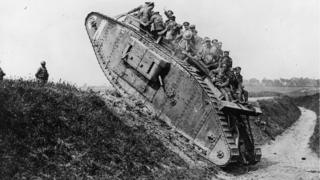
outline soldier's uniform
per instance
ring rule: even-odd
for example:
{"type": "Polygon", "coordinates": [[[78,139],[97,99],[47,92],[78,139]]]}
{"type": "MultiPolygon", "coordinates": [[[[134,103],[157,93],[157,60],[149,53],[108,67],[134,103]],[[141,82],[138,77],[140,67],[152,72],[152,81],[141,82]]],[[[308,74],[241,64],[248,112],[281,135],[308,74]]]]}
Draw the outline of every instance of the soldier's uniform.
{"type": "MultiPolygon", "coordinates": [[[[234,80],[232,84],[233,84],[232,87],[233,85],[234,92],[237,96],[237,99],[241,102],[245,102],[245,104],[248,100],[248,92],[245,90],[244,89],[242,84],[243,82],[243,78],[241,74],[240,73],[240,72],[238,73],[234,73],[234,80]]],[[[241,69],[240,67],[236,67],[235,69],[234,67],[235,72],[242,70],[241,69]]]]}
{"type": "MultiPolygon", "coordinates": [[[[208,68],[210,70],[214,69],[218,67],[218,61],[215,60],[215,58],[217,51],[216,47],[212,46],[213,45],[204,44],[198,53],[198,54],[200,57],[200,58],[208,68]]],[[[206,37],[204,40],[206,43],[210,42],[210,39],[206,37]]]]}
{"type": "Polygon", "coordinates": [[[233,99],[230,88],[230,78],[227,73],[227,70],[223,69],[226,68],[225,65],[222,65],[223,67],[218,68],[211,71],[213,73],[212,80],[215,85],[219,87],[220,91],[224,94],[225,99],[228,101],[232,101],[233,99]]]}
{"type": "Polygon", "coordinates": [[[150,24],[149,26],[151,15],[152,17],[152,10],[154,7],[154,3],[152,2],[146,2],[145,5],[142,5],[135,9],[130,12],[138,11],[137,16],[138,19],[144,24],[140,24],[140,29],[144,31],[144,32],[148,32],[150,28],[150,24]]]}
{"type": "Polygon", "coordinates": [[[226,64],[227,65],[227,69],[228,69],[232,68],[233,62],[232,63],[232,58],[229,57],[229,52],[228,51],[224,51],[224,55],[221,59],[221,64],[226,64]]]}
{"type": "Polygon", "coordinates": [[[4,76],[6,75],[2,69],[0,67],[0,81],[2,81],[4,76]]]}
{"type": "Polygon", "coordinates": [[[218,42],[217,51],[218,58],[216,59],[218,60],[223,56],[222,43],[223,42],[218,42]]]}
{"type": "Polygon", "coordinates": [[[152,34],[157,38],[159,35],[159,33],[165,29],[162,17],[159,13],[160,12],[155,12],[151,17],[150,22],[151,20],[151,29],[150,29],[152,34]]]}
{"type": "Polygon", "coordinates": [[[39,81],[43,84],[47,83],[49,75],[47,70],[45,66],[45,62],[42,62],[41,65],[41,67],[40,67],[35,75],[38,80],[39,81]]]}
{"type": "Polygon", "coordinates": [[[180,40],[179,45],[179,47],[182,51],[189,52],[193,54],[194,52],[194,48],[191,40],[192,38],[192,32],[190,30],[186,30],[186,32],[185,30],[182,36],[184,37],[180,40]]]}

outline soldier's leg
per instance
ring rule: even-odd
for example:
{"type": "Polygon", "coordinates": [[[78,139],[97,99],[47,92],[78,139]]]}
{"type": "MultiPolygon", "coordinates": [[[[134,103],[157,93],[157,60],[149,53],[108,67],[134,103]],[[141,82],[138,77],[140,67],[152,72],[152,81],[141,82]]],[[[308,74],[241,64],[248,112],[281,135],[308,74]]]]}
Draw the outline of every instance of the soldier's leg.
{"type": "Polygon", "coordinates": [[[245,90],[241,91],[243,92],[243,96],[244,102],[248,102],[248,91],[245,90]]]}
{"type": "Polygon", "coordinates": [[[227,93],[224,88],[220,88],[221,93],[224,95],[226,101],[230,101],[230,100],[227,93]]]}

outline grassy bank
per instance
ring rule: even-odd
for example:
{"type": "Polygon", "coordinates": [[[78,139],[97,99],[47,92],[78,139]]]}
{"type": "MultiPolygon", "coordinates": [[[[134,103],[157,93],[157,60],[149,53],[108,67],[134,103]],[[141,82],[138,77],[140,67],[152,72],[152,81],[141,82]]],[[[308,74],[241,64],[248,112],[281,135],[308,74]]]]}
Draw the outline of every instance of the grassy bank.
{"type": "Polygon", "coordinates": [[[259,100],[258,102],[260,105],[263,113],[258,120],[252,122],[253,133],[256,138],[257,143],[262,144],[275,137],[283,132],[295,122],[300,117],[301,113],[299,109],[291,98],[286,96],[281,96],[273,99],[259,100]]]}
{"type": "Polygon", "coordinates": [[[0,178],[5,179],[27,179],[32,178],[55,179],[95,179],[99,178],[108,179],[208,179],[211,175],[211,171],[204,169],[190,169],[186,163],[178,156],[169,150],[157,139],[152,134],[148,134],[143,127],[130,127],[124,124],[99,96],[93,92],[82,91],[70,85],[61,83],[57,84],[50,83],[42,87],[36,82],[17,80],[6,80],[0,84],[0,178]]]}
{"type": "Polygon", "coordinates": [[[313,135],[311,136],[309,144],[311,149],[320,157],[319,142],[319,135],[320,137],[319,130],[319,120],[320,122],[319,113],[319,93],[317,93],[317,94],[305,96],[302,96],[294,98],[295,103],[299,106],[302,106],[309,109],[313,110],[317,115],[317,120],[313,135]]]}

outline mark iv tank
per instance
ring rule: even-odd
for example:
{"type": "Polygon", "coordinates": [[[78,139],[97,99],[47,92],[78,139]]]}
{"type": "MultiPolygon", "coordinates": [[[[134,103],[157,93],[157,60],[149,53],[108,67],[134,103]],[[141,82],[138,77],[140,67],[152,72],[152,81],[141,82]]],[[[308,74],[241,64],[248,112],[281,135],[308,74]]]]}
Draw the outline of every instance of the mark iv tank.
{"type": "Polygon", "coordinates": [[[197,68],[191,66],[185,61],[172,54],[172,50],[164,43],[157,44],[152,36],[145,32],[142,32],[139,28],[139,21],[132,16],[128,15],[122,22],[95,12],[91,12],[87,17],[85,23],[86,29],[99,63],[106,77],[117,90],[123,94],[130,94],[142,99],[146,105],[150,107],[176,131],[187,139],[197,153],[218,166],[225,166],[231,163],[244,163],[253,164],[261,160],[261,150],[255,146],[249,122],[250,117],[258,116],[261,112],[259,108],[247,105],[225,101],[221,92],[208,78],[198,75],[197,68]]]}

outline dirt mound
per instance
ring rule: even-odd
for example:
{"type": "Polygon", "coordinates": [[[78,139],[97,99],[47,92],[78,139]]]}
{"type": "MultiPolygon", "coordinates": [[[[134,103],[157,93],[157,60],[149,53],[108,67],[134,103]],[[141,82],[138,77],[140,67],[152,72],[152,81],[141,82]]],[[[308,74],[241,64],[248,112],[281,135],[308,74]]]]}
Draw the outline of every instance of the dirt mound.
{"type": "Polygon", "coordinates": [[[69,178],[81,178],[94,179],[98,178],[111,179],[209,179],[213,174],[212,169],[192,167],[179,156],[170,150],[143,126],[135,124],[129,126],[120,119],[131,118],[134,122],[134,117],[123,114],[121,116],[97,94],[92,91],[82,91],[70,85],[62,83],[56,84],[50,83],[42,87],[37,82],[18,80],[6,80],[0,84],[0,176],[4,179],[24,179],[33,177],[62,179],[69,178]]]}

